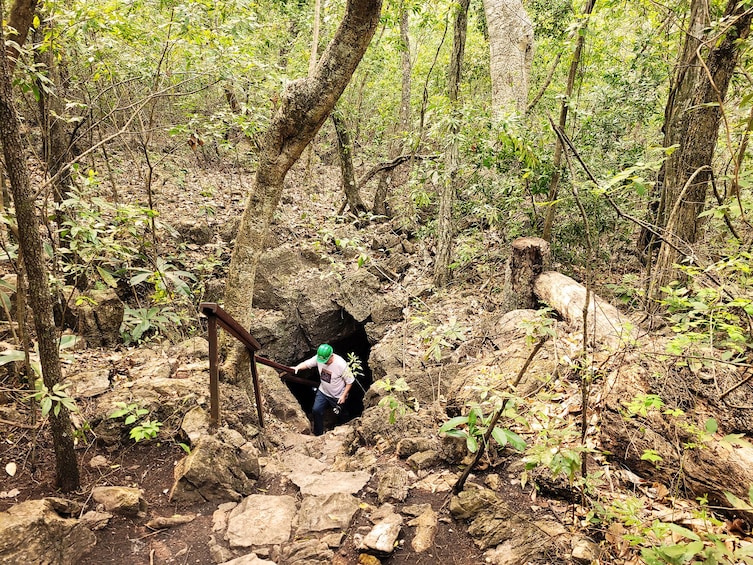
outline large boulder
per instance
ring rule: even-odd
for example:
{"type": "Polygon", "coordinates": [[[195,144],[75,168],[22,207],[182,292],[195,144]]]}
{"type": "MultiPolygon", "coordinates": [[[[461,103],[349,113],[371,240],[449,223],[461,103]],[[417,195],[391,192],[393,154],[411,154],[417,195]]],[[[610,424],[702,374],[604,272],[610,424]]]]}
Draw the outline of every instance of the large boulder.
{"type": "Polygon", "coordinates": [[[79,520],[71,517],[80,513],[81,509],[80,505],[67,500],[56,498],[47,498],[39,500],[30,500],[11,507],[0,514],[0,563],[20,563],[54,565],[67,565],[75,563],[96,544],[96,536],[79,520]]]}

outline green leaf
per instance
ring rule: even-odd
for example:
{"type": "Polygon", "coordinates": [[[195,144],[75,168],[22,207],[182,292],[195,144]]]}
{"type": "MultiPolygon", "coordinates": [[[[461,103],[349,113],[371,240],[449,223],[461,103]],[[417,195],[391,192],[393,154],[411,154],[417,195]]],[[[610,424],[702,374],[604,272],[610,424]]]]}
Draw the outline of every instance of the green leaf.
{"type": "Polygon", "coordinates": [[[506,434],[504,434],[504,430],[496,426],[492,431],[492,438],[502,447],[506,446],[508,442],[506,434]]]}
{"type": "Polygon", "coordinates": [[[113,274],[109,271],[100,266],[96,266],[97,270],[99,274],[107,285],[112,288],[116,288],[118,283],[113,274]]]}
{"type": "Polygon", "coordinates": [[[713,418],[709,418],[706,422],[705,425],[705,429],[707,433],[712,434],[716,433],[718,429],[718,425],[717,421],[713,418]]]}
{"type": "Polygon", "coordinates": [[[507,429],[502,429],[503,432],[511,446],[517,450],[523,452],[526,448],[526,444],[525,440],[515,433],[507,429]]]}
{"type": "Polygon", "coordinates": [[[667,523],[668,529],[691,540],[699,541],[700,537],[694,532],[677,524],[673,523],[667,523]]]}
{"type": "Polygon", "coordinates": [[[468,435],[466,439],[466,445],[469,452],[474,453],[477,451],[478,447],[478,443],[475,437],[471,435],[468,435]]]}
{"type": "Polygon", "coordinates": [[[441,433],[445,433],[452,429],[459,427],[461,425],[467,424],[469,419],[468,416],[459,416],[450,419],[441,426],[439,432],[441,433]]]}

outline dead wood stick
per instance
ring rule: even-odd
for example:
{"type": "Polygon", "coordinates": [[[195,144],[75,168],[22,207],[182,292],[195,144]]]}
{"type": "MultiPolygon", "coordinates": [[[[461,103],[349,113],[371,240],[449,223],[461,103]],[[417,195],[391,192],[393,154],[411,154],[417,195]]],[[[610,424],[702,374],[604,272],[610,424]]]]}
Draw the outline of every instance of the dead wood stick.
{"type": "MultiPolygon", "coordinates": [[[[490,440],[494,429],[499,419],[504,412],[510,398],[505,398],[501,406],[495,413],[484,435],[483,439],[476,452],[473,459],[463,472],[453,487],[452,492],[458,495],[463,489],[465,482],[475,466],[483,455],[486,445],[490,440]]],[[[515,380],[512,385],[513,390],[517,388],[531,363],[538,352],[547,341],[548,337],[543,337],[538,342],[517,375],[515,380]]]]}

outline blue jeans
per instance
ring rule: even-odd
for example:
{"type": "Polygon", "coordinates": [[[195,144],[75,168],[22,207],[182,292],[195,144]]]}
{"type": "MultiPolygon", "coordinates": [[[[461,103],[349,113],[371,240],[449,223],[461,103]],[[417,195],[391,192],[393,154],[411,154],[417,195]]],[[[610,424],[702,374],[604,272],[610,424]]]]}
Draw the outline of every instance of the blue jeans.
{"type": "Polygon", "coordinates": [[[337,399],[328,396],[319,390],[317,390],[312,410],[313,416],[313,431],[316,436],[322,435],[324,431],[324,416],[325,412],[328,407],[335,407],[337,404],[337,399]]]}

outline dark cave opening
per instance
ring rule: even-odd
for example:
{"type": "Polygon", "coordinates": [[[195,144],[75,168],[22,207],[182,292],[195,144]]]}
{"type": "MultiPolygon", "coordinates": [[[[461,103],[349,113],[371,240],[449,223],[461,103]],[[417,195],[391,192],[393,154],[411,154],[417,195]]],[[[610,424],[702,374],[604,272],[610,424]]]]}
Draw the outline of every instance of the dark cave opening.
{"type": "MultiPolygon", "coordinates": [[[[362,375],[357,375],[349,394],[340,421],[341,423],[360,416],[364,410],[363,399],[372,384],[372,372],[368,364],[371,347],[366,334],[364,327],[359,325],[354,333],[344,339],[328,341],[336,353],[348,361],[350,353],[356,355],[361,363],[362,375]]],[[[301,371],[298,376],[305,378],[312,379],[312,386],[291,382],[286,382],[287,387],[296,398],[304,411],[310,416],[318,383],[318,377],[317,368],[301,371]]],[[[316,354],[316,348],[320,344],[315,344],[314,348],[304,357],[295,361],[294,365],[311,357],[316,354]]]]}

